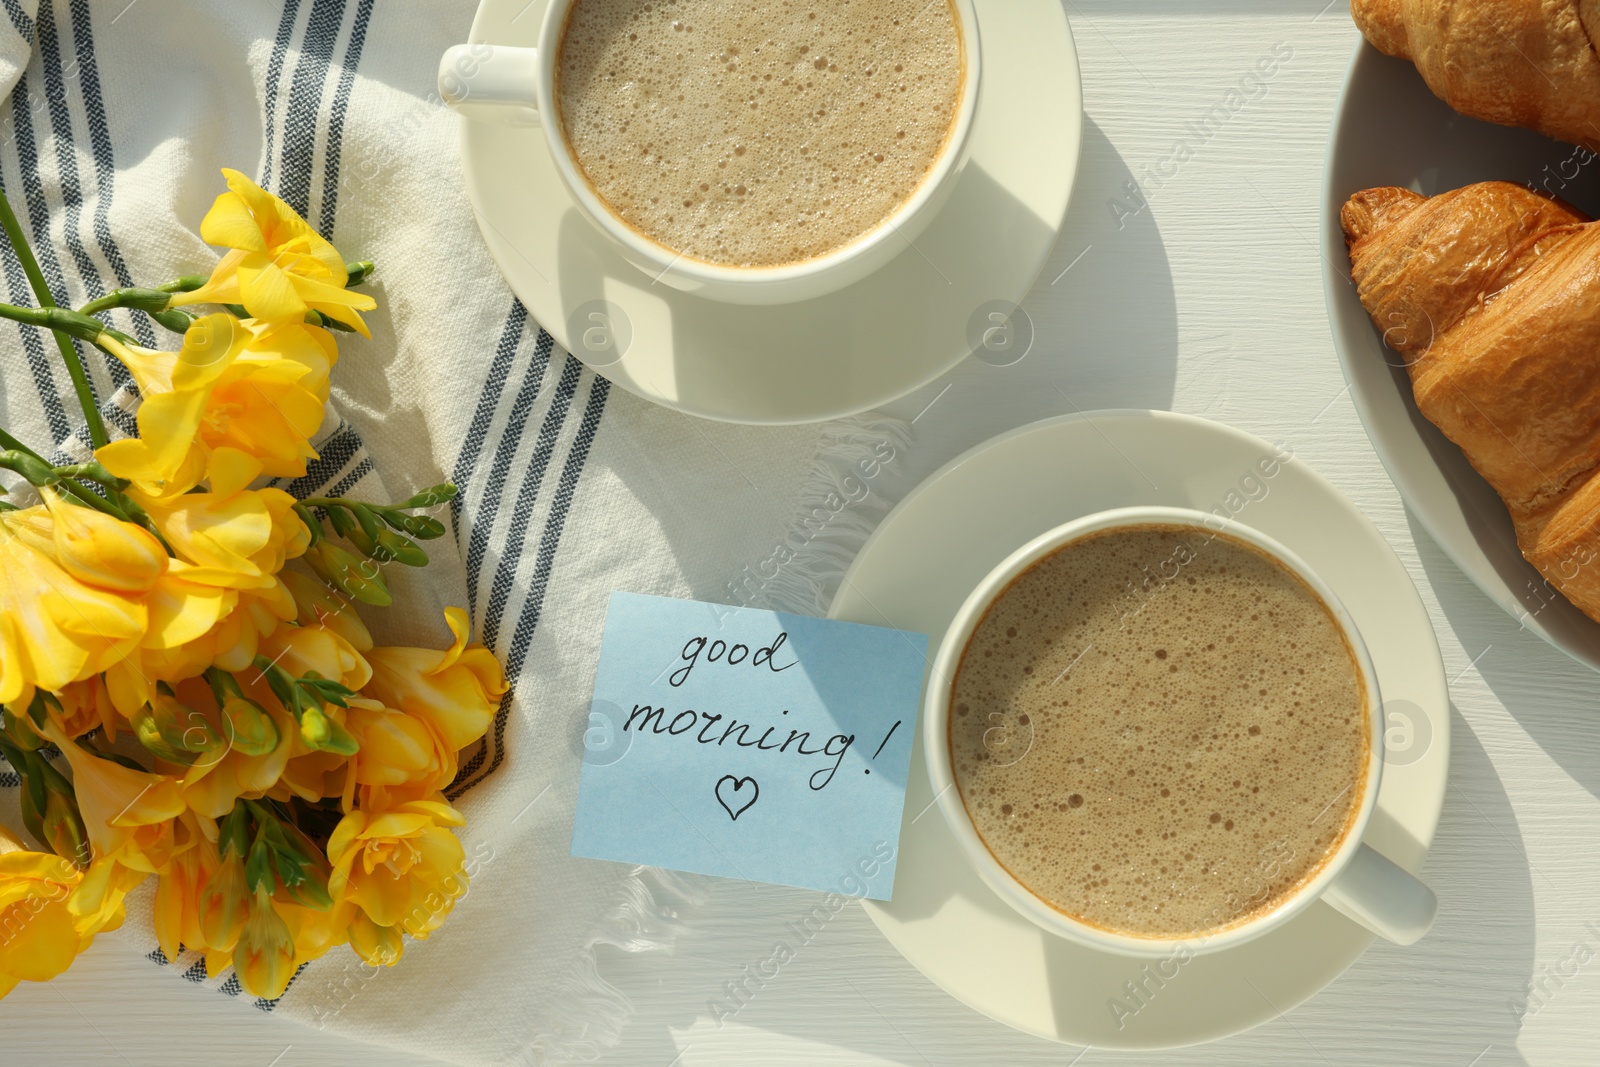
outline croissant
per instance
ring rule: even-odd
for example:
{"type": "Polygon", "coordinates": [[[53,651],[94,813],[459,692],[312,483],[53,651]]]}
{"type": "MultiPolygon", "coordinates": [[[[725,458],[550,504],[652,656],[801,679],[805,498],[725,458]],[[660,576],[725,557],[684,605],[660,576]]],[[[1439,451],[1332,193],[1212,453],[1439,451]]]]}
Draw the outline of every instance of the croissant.
{"type": "Polygon", "coordinates": [[[1390,346],[1405,360],[1419,410],[1458,446],[1504,501],[1512,517],[1521,551],[1549,582],[1589,616],[1600,621],[1600,226],[1563,202],[1508,182],[1479,183],[1429,198],[1398,187],[1357,192],[1343,207],[1341,217],[1359,297],[1390,346]]]}
{"type": "Polygon", "coordinates": [[[1535,129],[1558,139],[1600,150],[1600,0],[1351,0],[1352,19],[1370,43],[1387,54],[1411,60],[1433,92],[1460,113],[1497,123],[1535,129]]]}

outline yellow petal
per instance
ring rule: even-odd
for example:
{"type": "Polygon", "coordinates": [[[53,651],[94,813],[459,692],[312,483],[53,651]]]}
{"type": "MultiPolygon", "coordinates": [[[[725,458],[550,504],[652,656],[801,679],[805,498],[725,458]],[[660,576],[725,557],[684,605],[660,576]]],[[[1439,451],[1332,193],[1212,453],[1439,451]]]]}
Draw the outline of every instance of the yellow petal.
{"type": "Polygon", "coordinates": [[[223,446],[215,449],[211,455],[208,474],[212,492],[222,496],[228,496],[243,489],[262,472],[262,463],[259,459],[239,449],[223,446]]]}
{"type": "Polygon", "coordinates": [[[219,195],[202,221],[200,231],[203,241],[212,245],[252,251],[267,251],[267,244],[243,197],[231,190],[219,195]]]}
{"type": "Polygon", "coordinates": [[[173,561],[172,571],[157,582],[148,595],[149,627],[143,643],[144,647],[157,650],[177,648],[201,637],[213,628],[237,603],[238,594],[232,590],[185,579],[199,570],[179,561],[173,561]]]}
{"type": "Polygon", "coordinates": [[[241,301],[254,317],[267,320],[297,321],[303,319],[310,307],[298,294],[289,276],[275,264],[267,263],[258,267],[254,265],[241,265],[239,272],[241,301]]]}
{"type": "Polygon", "coordinates": [[[172,387],[176,392],[200,389],[216,381],[232,364],[252,335],[229,313],[213,313],[196,319],[185,332],[183,343],[172,370],[172,387]]]}
{"type": "Polygon", "coordinates": [[[0,913],[0,925],[9,931],[9,935],[0,946],[0,973],[17,979],[40,982],[47,981],[66,970],[76,957],[79,938],[71,917],[63,904],[57,903],[31,909],[24,903],[0,913]]]}

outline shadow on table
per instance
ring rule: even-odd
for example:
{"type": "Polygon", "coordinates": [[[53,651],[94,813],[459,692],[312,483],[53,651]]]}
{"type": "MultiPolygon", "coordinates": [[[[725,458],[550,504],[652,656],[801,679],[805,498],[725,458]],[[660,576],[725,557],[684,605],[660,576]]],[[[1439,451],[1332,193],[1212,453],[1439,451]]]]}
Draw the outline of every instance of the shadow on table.
{"type": "Polygon", "coordinates": [[[1179,347],[1178,315],[1171,266],[1152,208],[1140,208],[1127,189],[1134,178],[1129,165],[1092,116],[1084,116],[1079,168],[1067,216],[1037,281],[1020,306],[1030,316],[1034,342],[1024,358],[1013,362],[971,356],[948,373],[887,408],[906,419],[918,419],[918,441],[904,468],[910,486],[946,462],[1004,429],[1074,412],[1108,408],[1171,409],[1179,347]]]}
{"type": "Polygon", "coordinates": [[[1470,635],[1463,641],[1468,655],[1479,656],[1472,666],[1507,710],[1552,760],[1589,793],[1600,799],[1600,744],[1593,701],[1569,696],[1593,689],[1596,677],[1591,670],[1522,628],[1478,590],[1433,541],[1407,508],[1407,519],[1424,570],[1444,612],[1459,635],[1470,635]]]}
{"type": "MultiPolygon", "coordinates": [[[[1036,308],[1038,339],[1029,361],[1045,364],[1071,393],[1070,402],[1088,410],[1100,407],[1171,409],[1178,356],[1178,320],[1171,266],[1152,208],[1128,187],[1136,184],[1131,167],[1093,118],[1085,115],[1080,166],[1068,214],[1056,246],[1024,306],[1036,308]]],[[[1051,392],[1052,414],[1059,413],[1062,397],[1051,392]]]]}
{"type": "Polygon", "coordinates": [[[1543,877],[1529,867],[1512,805],[1483,747],[1460,713],[1452,707],[1452,766],[1441,821],[1422,874],[1440,897],[1440,912],[1434,927],[1422,941],[1406,949],[1377,940],[1340,979],[1284,1018],[1234,1038],[1161,1058],[1163,1065],[1205,1065],[1268,1061],[1263,1057],[1298,1044],[1305,1048],[1304,1063],[1378,1062],[1443,1067],[1521,1065],[1526,1062],[1516,1047],[1521,1024],[1518,1016],[1535,963],[1534,880],[1543,877]]]}

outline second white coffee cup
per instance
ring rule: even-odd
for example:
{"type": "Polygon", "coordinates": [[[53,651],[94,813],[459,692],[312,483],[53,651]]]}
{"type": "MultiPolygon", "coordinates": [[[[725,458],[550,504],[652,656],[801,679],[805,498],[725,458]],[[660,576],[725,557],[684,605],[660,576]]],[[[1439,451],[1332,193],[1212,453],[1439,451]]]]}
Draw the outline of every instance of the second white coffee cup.
{"type": "Polygon", "coordinates": [[[1377,802],[1383,764],[1384,728],[1376,672],[1353,619],[1324,581],[1289,549],[1254,529],[1209,513],[1173,507],[1134,507],[1097,513],[1050,530],[1023,546],[992,570],[964,602],[938,646],[922,707],[925,760],[939,808],[966,857],[989,886],[1013,908],[1049,932],[1097,949],[1130,956],[1163,957],[1181,949],[1197,954],[1222,950],[1261,936],[1283,925],[1320,899],[1373,932],[1397,944],[1409,945],[1428,932],[1437,910],[1437,899],[1426,885],[1362,841],[1377,802]],[[989,849],[974,826],[954,778],[949,741],[950,696],[961,657],[986,610],[1022,572],[1049,554],[1091,535],[1117,529],[1152,525],[1192,527],[1201,535],[1224,534],[1264,552],[1302,580],[1322,600],[1347,640],[1363,683],[1368,714],[1368,759],[1363,779],[1352,786],[1362,789],[1361,803],[1351,827],[1328,861],[1303,885],[1270,910],[1228,928],[1185,938],[1134,937],[1081,922],[1043,900],[1010,874],[989,849]]]}

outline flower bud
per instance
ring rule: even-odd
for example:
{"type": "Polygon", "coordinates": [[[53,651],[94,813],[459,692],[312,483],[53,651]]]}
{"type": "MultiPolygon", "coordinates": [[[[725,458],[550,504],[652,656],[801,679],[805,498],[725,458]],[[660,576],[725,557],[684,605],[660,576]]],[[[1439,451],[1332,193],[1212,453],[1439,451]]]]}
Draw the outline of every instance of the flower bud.
{"type": "Polygon", "coordinates": [[[292,884],[290,879],[282,879],[284,892],[296,903],[316,911],[328,911],[334,904],[327,885],[332,868],[321,847],[290,822],[280,821],[279,825],[282,835],[282,848],[290,852],[299,863],[300,879],[292,884]]]}
{"type": "Polygon", "coordinates": [[[81,869],[88,868],[91,853],[86,830],[71,784],[58,772],[41,758],[30,754],[24,757],[24,766],[16,768],[24,777],[23,787],[18,794],[24,825],[36,839],[43,842],[57,855],[81,869]]]}
{"type": "Polygon", "coordinates": [[[221,711],[230,737],[231,747],[245,756],[251,757],[264,755],[276,749],[279,739],[278,729],[272,719],[256,702],[241,696],[227,698],[221,711]]]}
{"type": "Polygon", "coordinates": [[[34,751],[49,743],[30,725],[26,711],[14,711],[12,705],[7,705],[0,713],[0,724],[3,724],[3,731],[17,746],[25,751],[34,751]]]}
{"type": "Polygon", "coordinates": [[[167,568],[168,557],[160,542],[144,528],[88,508],[68,505],[51,489],[42,493],[50,512],[56,557],[64,569],[84,583],[106,589],[136,593],[151,587],[167,568]]]}
{"type": "Polygon", "coordinates": [[[433,539],[443,536],[446,531],[444,524],[439,520],[427,515],[409,515],[390,511],[384,518],[387,522],[413,537],[424,540],[433,539]]]}
{"type": "Polygon", "coordinates": [[[302,739],[309,748],[346,756],[354,755],[360,748],[355,739],[343,726],[320,709],[314,706],[306,708],[301,717],[300,730],[302,739]]]}
{"type": "Polygon", "coordinates": [[[159,686],[149,705],[154,723],[163,741],[172,748],[193,753],[210,752],[224,745],[226,741],[221,732],[205,714],[182,703],[163,686],[159,686]]]}
{"type": "Polygon", "coordinates": [[[422,567],[427,565],[428,557],[424,551],[408,538],[389,529],[383,529],[378,533],[374,558],[385,561],[393,560],[407,566],[422,567]]]}
{"type": "Polygon", "coordinates": [[[302,558],[324,580],[336,588],[362,602],[376,606],[387,606],[393,601],[378,566],[369,560],[363,560],[332,542],[325,539],[306,549],[302,558]]]}
{"type": "Polygon", "coordinates": [[[51,786],[48,792],[47,806],[42,814],[40,839],[50,846],[55,854],[71,862],[80,869],[87,869],[91,856],[86,829],[74,797],[51,786]]]}
{"type": "Polygon", "coordinates": [[[136,711],[130,720],[134,734],[142,747],[161,760],[176,764],[187,765],[193,762],[195,754],[167,742],[160,727],[157,723],[151,707],[147,704],[136,711]]]}
{"type": "Polygon", "coordinates": [[[197,903],[200,927],[206,945],[219,951],[228,951],[233,948],[248,917],[250,896],[246,882],[243,857],[232,849],[225,851],[217,868],[206,881],[199,894],[197,903]]]}
{"type": "Polygon", "coordinates": [[[253,996],[274,999],[282,995],[296,970],[294,942],[288,926],[275,909],[267,888],[257,888],[251,901],[249,915],[240,933],[234,949],[235,970],[245,991],[253,996]]]}

